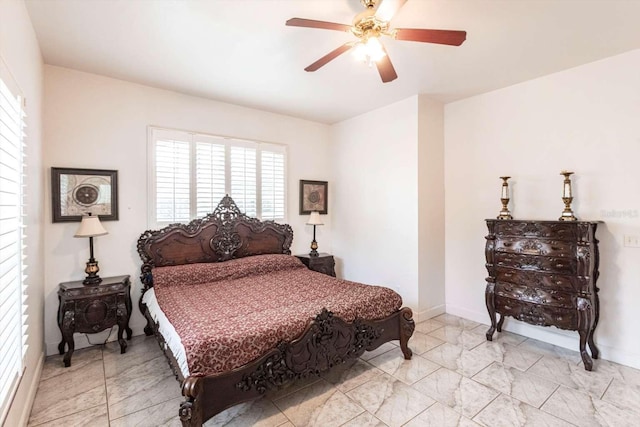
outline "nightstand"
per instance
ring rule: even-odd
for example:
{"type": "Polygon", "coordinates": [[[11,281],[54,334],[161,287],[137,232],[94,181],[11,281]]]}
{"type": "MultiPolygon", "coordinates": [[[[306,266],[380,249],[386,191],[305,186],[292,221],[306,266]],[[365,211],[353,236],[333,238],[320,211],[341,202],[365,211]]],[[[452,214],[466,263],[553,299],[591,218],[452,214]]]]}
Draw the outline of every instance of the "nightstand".
{"type": "Polygon", "coordinates": [[[58,292],[59,300],[58,325],[62,334],[62,340],[58,347],[59,353],[64,355],[65,343],[69,348],[63,360],[65,367],[70,366],[71,358],[74,351],[74,333],[97,333],[118,324],[118,340],[121,350],[121,354],[126,352],[127,343],[123,338],[123,331],[127,332],[127,339],[131,339],[132,332],[128,324],[131,313],[132,305],[130,295],[130,275],[104,278],[98,285],[83,285],[82,280],[60,283],[58,292]]]}
{"type": "Polygon", "coordinates": [[[335,264],[334,257],[327,253],[319,253],[318,256],[312,256],[308,254],[296,255],[309,269],[315,271],[326,274],[331,276],[336,277],[335,270],[334,268],[335,264]]]}

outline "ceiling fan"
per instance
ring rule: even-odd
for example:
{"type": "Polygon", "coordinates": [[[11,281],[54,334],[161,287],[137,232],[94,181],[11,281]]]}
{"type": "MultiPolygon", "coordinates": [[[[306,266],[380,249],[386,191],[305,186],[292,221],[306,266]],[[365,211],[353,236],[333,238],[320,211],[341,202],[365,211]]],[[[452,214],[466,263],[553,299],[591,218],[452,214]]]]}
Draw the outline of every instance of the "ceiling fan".
{"type": "Polygon", "coordinates": [[[356,36],[357,40],[346,43],[321,58],[305,68],[305,71],[311,72],[315,71],[340,55],[353,48],[355,55],[371,65],[375,63],[381,78],[384,83],[397,79],[397,74],[390,60],[386,50],[378,38],[383,35],[399,40],[423,42],[459,46],[466,40],[466,31],[425,29],[398,28],[394,29],[390,28],[390,21],[399,9],[405,4],[407,0],[360,0],[366,9],[355,17],[351,25],[299,18],[292,18],[285,22],[287,26],[305,27],[349,32],[356,36]]]}

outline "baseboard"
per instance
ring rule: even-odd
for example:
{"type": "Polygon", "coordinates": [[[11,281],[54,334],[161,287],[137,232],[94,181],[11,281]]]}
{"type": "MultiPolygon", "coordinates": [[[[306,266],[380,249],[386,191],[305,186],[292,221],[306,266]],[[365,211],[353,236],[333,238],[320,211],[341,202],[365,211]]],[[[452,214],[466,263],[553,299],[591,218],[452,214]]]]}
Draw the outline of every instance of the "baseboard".
{"type": "Polygon", "coordinates": [[[41,376],[45,358],[45,354],[42,352],[37,363],[36,370],[32,379],[26,401],[23,407],[23,411],[20,417],[20,421],[19,425],[23,426],[27,426],[31,411],[35,398],[41,376]]]}
{"type": "Polygon", "coordinates": [[[446,308],[444,304],[442,304],[435,307],[430,308],[426,310],[420,311],[414,310],[414,314],[413,319],[417,323],[424,321],[444,313],[446,312],[446,308]]]}
{"type": "MultiPolygon", "coordinates": [[[[567,331],[552,327],[543,327],[531,325],[506,316],[503,330],[521,335],[571,350],[578,351],[579,347],[579,337],[576,331],[567,331]]],[[[640,355],[627,352],[614,347],[598,343],[596,329],[596,344],[600,352],[600,358],[606,360],[634,368],[640,369],[640,355]]],[[[490,322],[487,312],[478,312],[446,304],[446,312],[448,313],[484,324],[488,327],[490,322]]]]}

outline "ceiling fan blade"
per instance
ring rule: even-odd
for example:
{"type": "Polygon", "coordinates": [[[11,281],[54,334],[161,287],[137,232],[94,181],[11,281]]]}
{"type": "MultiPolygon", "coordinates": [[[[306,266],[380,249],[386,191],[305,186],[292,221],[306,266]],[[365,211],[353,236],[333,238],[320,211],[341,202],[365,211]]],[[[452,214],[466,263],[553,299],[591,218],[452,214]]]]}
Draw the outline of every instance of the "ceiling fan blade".
{"type": "Polygon", "coordinates": [[[398,40],[414,41],[449,45],[460,46],[466,39],[466,31],[446,30],[420,29],[396,29],[395,38],[398,40]]]}
{"type": "Polygon", "coordinates": [[[405,4],[407,0],[382,0],[377,9],[375,16],[380,20],[389,22],[404,4],[405,4]]]}
{"type": "Polygon", "coordinates": [[[376,66],[383,82],[384,83],[390,82],[394,80],[398,77],[396,72],[392,64],[388,54],[386,50],[383,45],[383,49],[386,55],[376,62],[376,66]]]}
{"type": "Polygon", "coordinates": [[[313,20],[301,18],[292,18],[286,21],[286,25],[289,26],[303,27],[312,28],[325,29],[350,32],[351,26],[345,24],[341,24],[324,21],[313,20]]]}
{"type": "Polygon", "coordinates": [[[305,71],[310,72],[315,71],[340,55],[352,48],[354,42],[349,42],[337,48],[305,68],[305,71]]]}

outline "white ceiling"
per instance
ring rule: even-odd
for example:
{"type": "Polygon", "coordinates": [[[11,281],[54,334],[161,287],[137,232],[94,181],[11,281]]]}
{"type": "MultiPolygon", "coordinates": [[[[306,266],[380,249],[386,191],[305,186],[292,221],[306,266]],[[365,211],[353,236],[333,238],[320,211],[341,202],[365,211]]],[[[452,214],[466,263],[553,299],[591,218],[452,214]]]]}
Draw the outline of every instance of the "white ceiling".
{"type": "Polygon", "coordinates": [[[306,73],[303,68],[354,37],[344,32],[284,26],[286,19],[297,17],[349,24],[363,8],[358,0],[26,0],[46,63],[325,123],[334,123],[417,94],[424,94],[448,102],[510,85],[634,49],[640,48],[640,0],[409,0],[392,21],[394,27],[467,30],[467,39],[461,47],[456,47],[383,39],[399,77],[391,83],[383,84],[376,70],[344,54],[315,73],[306,73]]]}

